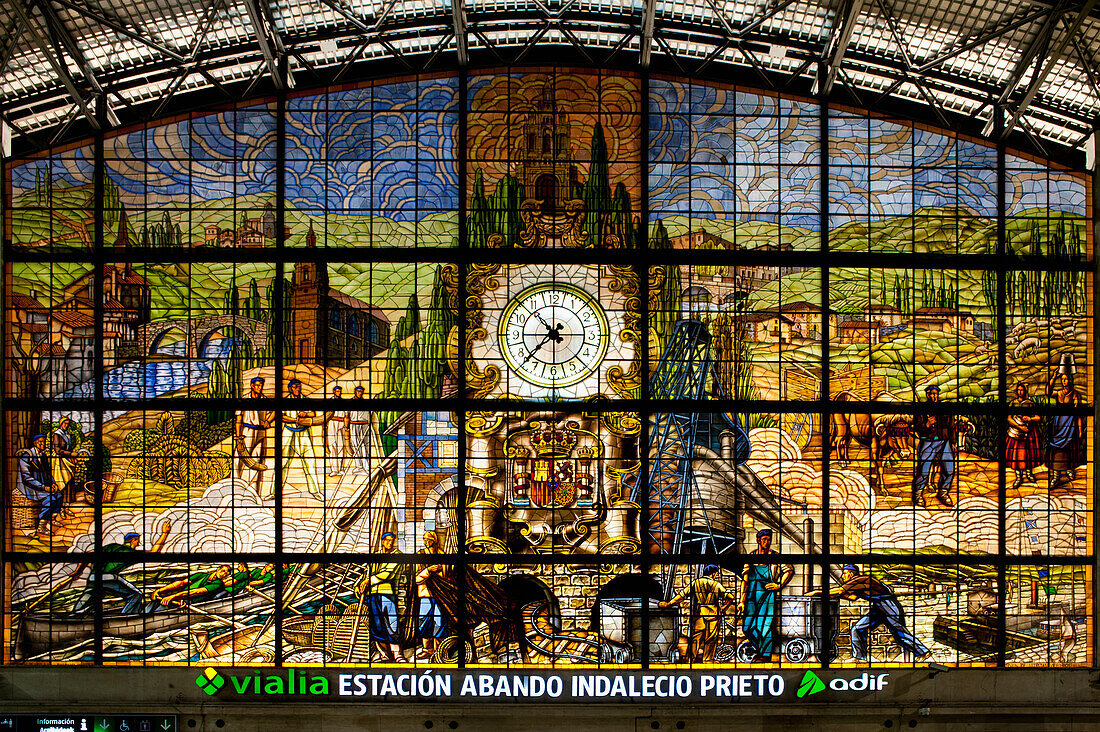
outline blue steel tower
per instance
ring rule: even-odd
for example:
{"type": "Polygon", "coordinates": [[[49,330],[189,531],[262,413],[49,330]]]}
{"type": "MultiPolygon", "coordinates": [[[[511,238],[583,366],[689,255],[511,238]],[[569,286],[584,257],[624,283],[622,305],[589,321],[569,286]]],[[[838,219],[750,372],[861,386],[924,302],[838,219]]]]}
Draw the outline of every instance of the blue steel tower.
{"type": "MultiPolygon", "coordinates": [[[[718,554],[728,550],[727,541],[721,547],[711,531],[704,504],[699,495],[692,466],[692,455],[700,429],[700,413],[657,412],[653,414],[648,448],[650,459],[649,482],[649,523],[647,527],[649,550],[662,554],[677,554],[683,550],[685,541],[685,523],[693,494],[705,525],[699,540],[702,550],[718,554]]],[[[705,398],[708,379],[712,376],[711,337],[704,323],[696,320],[681,320],[662,355],[651,381],[651,398],[661,400],[701,400],[705,398]]],[[[747,439],[736,418],[732,416],[730,423],[743,447],[747,448],[747,439]]],[[[663,579],[666,599],[670,594],[674,573],[670,570],[663,579]]],[[[747,449],[740,449],[741,461],[747,456],[747,449]]],[[[640,489],[636,486],[634,500],[638,502],[640,489]]]]}

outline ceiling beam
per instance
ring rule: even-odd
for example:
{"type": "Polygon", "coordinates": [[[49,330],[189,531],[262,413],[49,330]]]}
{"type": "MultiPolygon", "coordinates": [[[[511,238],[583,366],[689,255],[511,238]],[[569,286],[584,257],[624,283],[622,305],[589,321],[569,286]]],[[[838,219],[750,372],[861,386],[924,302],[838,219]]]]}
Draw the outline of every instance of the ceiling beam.
{"type": "Polygon", "coordinates": [[[646,0],[645,3],[642,21],[640,47],[640,66],[645,69],[649,68],[654,38],[655,17],[656,9],[656,0],[646,0]]]}
{"type": "Polygon", "coordinates": [[[10,37],[10,41],[0,58],[0,77],[4,73],[16,47],[22,38],[25,26],[21,19],[16,18],[10,30],[6,35],[10,37]]]}
{"type": "MultiPolygon", "coordinates": [[[[826,73],[820,89],[814,89],[815,94],[819,93],[825,95],[830,93],[838,75],[852,35],[854,31],[865,4],[865,0],[840,0],[840,5],[834,19],[833,30],[823,51],[823,57],[826,61],[827,65],[826,73]]],[[[819,84],[815,81],[815,88],[819,84]]]]}
{"type": "Polygon", "coordinates": [[[182,53],[171,48],[164,42],[150,38],[137,31],[129,29],[125,22],[115,17],[111,17],[111,13],[101,8],[93,10],[86,6],[67,0],[51,0],[59,5],[66,8],[119,34],[143,45],[161,54],[172,58],[181,63],[185,61],[185,57],[182,53]]]}
{"type": "Polygon", "coordinates": [[[279,71],[279,64],[276,53],[268,34],[268,26],[258,5],[258,0],[244,0],[244,4],[248,13],[251,24],[270,76],[276,87],[281,90],[286,86],[279,71]]]}
{"type": "Polygon", "coordinates": [[[469,58],[468,53],[468,41],[466,25],[466,13],[464,0],[451,0],[452,23],[459,65],[463,67],[467,66],[469,58]]]}
{"type": "Polygon", "coordinates": [[[1066,49],[1073,40],[1084,22],[1099,0],[1086,0],[1072,23],[1062,34],[1054,50],[1045,55],[1041,70],[1033,76],[1024,95],[1005,124],[1002,136],[1007,135],[1022,118],[1049,75],[1061,59],[1066,49]]]}
{"type": "Polygon", "coordinates": [[[1060,0],[1046,15],[1042,24],[1031,41],[1021,54],[1013,71],[1008,78],[997,100],[998,105],[1006,103],[1019,84],[1034,61],[1046,53],[1052,36],[1056,29],[1057,22],[1068,6],[1067,0],[1060,0]]]}
{"type": "Polygon", "coordinates": [[[96,117],[90,104],[77,87],[76,83],[70,74],[64,61],[59,55],[55,53],[49,41],[39,29],[24,6],[22,0],[8,0],[8,4],[22,23],[41,53],[46,59],[72,99],[77,105],[96,131],[102,130],[102,126],[96,117]]]}

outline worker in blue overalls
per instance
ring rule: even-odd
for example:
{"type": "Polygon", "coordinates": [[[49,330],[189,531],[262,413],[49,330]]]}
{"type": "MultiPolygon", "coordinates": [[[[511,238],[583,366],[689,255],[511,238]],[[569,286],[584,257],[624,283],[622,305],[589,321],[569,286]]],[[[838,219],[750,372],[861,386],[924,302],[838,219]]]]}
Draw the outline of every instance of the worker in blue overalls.
{"type": "MultiPolygon", "coordinates": [[[[854,661],[867,661],[868,638],[871,632],[885,624],[899,647],[913,655],[913,660],[917,662],[925,660],[931,656],[931,651],[906,628],[904,611],[894,592],[881,581],[862,572],[857,565],[849,564],[843,567],[842,574],[843,584],[830,590],[829,595],[833,597],[838,596],[851,601],[866,600],[869,606],[868,612],[851,626],[852,657],[854,661]]],[[[819,594],[820,589],[809,594],[819,594]]]]}
{"type": "MultiPolygon", "coordinates": [[[[771,660],[775,638],[775,628],[779,594],[792,578],[794,573],[793,565],[777,563],[748,563],[740,589],[738,613],[743,615],[742,630],[755,649],[754,662],[767,662],[771,660]]],[[[765,527],[756,533],[758,547],[749,556],[766,556],[779,554],[771,548],[773,532],[765,527]]]]}

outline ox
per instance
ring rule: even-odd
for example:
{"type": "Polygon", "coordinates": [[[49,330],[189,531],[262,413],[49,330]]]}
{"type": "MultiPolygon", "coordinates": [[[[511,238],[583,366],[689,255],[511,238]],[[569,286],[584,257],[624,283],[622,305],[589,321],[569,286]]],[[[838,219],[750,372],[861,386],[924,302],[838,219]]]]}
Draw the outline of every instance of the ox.
{"type": "MultiPolygon", "coordinates": [[[[851,441],[869,449],[870,474],[869,478],[871,487],[876,492],[882,483],[884,466],[893,465],[902,460],[909,458],[912,453],[912,416],[905,414],[882,414],[844,413],[832,413],[830,433],[830,451],[844,467],[849,463],[849,452],[851,441]]],[[[835,400],[839,402],[860,401],[852,392],[843,392],[835,400]]],[[[900,401],[891,394],[883,393],[878,398],[884,401],[900,401]]]]}

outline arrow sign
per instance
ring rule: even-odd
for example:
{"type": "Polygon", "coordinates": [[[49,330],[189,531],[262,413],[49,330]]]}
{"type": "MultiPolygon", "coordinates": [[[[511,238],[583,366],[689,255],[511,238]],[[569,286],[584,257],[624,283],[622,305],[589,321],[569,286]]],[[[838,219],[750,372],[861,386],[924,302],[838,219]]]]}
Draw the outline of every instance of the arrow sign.
{"type": "Polygon", "coordinates": [[[161,729],[165,731],[166,732],[172,728],[171,724],[168,720],[164,720],[161,725],[161,729]]]}

